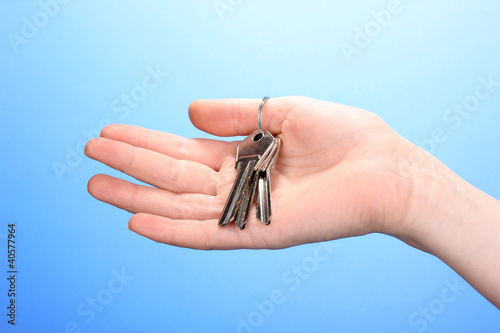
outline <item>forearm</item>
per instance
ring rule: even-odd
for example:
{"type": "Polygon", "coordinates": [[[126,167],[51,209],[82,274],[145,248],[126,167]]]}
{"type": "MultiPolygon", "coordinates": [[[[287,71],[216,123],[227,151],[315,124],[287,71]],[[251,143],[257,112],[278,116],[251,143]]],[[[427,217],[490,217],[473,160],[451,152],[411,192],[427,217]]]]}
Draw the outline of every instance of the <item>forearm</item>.
{"type": "Polygon", "coordinates": [[[425,250],[437,256],[452,268],[493,304],[500,309],[500,201],[474,187],[459,177],[440,162],[432,158],[432,162],[428,166],[422,169],[420,184],[415,187],[416,192],[413,216],[413,220],[410,224],[414,229],[417,243],[425,250]],[[419,212],[415,207],[421,207],[419,212]]]}

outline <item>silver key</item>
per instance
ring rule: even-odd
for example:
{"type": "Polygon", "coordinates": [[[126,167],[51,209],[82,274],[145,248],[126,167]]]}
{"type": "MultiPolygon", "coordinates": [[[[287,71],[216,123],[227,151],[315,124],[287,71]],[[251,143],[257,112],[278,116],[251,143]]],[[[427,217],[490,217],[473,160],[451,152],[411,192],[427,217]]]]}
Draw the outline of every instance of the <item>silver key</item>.
{"type": "Polygon", "coordinates": [[[239,209],[235,221],[236,226],[240,229],[244,229],[249,215],[254,198],[256,190],[258,178],[257,172],[253,171],[247,182],[247,186],[243,190],[240,208],[239,209]]]}
{"type": "Polygon", "coordinates": [[[257,219],[261,220],[266,225],[270,223],[271,211],[270,186],[270,180],[269,169],[259,172],[258,186],[257,205],[257,219]]]}
{"type": "Polygon", "coordinates": [[[240,208],[241,207],[242,199],[248,180],[252,175],[254,173],[253,168],[257,162],[257,158],[253,157],[248,157],[237,160],[235,168],[236,168],[238,172],[237,176],[233,184],[231,191],[219,220],[219,225],[224,226],[228,224],[235,219],[240,208]]]}
{"type": "Polygon", "coordinates": [[[265,224],[268,225],[271,221],[272,210],[271,212],[271,195],[270,172],[270,167],[274,168],[277,157],[278,156],[281,144],[281,140],[279,138],[275,138],[272,150],[266,160],[263,167],[259,172],[259,176],[257,194],[257,218],[265,224]]]}
{"type": "Polygon", "coordinates": [[[236,167],[238,174],[219,220],[219,226],[225,226],[234,220],[239,229],[244,229],[254,197],[257,186],[258,177],[258,173],[255,167],[271,146],[275,144],[273,136],[267,130],[263,130],[254,132],[238,144],[235,169],[236,167]]]}

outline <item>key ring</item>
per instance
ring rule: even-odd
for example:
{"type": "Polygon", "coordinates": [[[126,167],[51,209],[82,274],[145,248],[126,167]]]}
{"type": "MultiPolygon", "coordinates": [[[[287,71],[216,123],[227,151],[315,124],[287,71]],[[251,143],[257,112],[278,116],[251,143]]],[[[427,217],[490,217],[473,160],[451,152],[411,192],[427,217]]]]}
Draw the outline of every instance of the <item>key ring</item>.
{"type": "Polygon", "coordinates": [[[262,132],[262,115],[264,106],[267,99],[269,99],[269,97],[265,96],[262,100],[259,107],[258,114],[258,129],[259,133],[262,132]]]}

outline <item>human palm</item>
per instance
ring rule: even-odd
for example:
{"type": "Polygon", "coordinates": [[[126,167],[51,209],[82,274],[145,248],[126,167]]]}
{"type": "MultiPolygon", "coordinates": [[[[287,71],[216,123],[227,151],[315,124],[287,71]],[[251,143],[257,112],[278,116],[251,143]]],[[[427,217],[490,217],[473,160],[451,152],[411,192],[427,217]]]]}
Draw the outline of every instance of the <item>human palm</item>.
{"type": "MultiPolygon", "coordinates": [[[[206,249],[253,248],[278,248],[375,232],[397,233],[399,221],[403,220],[411,186],[402,181],[396,190],[385,176],[397,174],[398,156],[408,150],[409,143],[400,137],[379,118],[369,112],[337,104],[300,97],[271,98],[264,109],[263,126],[283,141],[275,168],[271,172],[272,204],[272,223],[267,226],[257,220],[253,207],[245,230],[240,230],[233,225],[219,227],[217,222],[236,175],[234,167],[237,142],[202,139],[187,139],[173,135],[132,126],[112,125],[105,128],[100,137],[90,141],[85,149],[87,155],[153,186],[143,186],[105,175],[96,175],[89,182],[89,192],[96,198],[134,213],[129,223],[130,229],[153,240],[179,246],[206,249]]],[[[203,100],[194,102],[190,107],[190,116],[194,125],[204,131],[221,136],[248,135],[256,129],[258,100],[203,100]]]]}

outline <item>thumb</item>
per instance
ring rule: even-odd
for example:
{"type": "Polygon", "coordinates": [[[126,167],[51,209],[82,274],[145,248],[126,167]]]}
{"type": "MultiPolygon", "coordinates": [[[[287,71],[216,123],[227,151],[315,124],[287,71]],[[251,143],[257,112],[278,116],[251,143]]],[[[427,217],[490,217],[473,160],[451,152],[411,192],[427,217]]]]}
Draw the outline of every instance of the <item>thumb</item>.
{"type": "MultiPolygon", "coordinates": [[[[220,99],[218,100],[199,100],[192,102],[189,108],[189,116],[194,126],[203,131],[219,136],[230,136],[247,135],[258,129],[258,110],[262,99],[220,99]]],[[[266,101],[263,111],[262,122],[262,127],[275,135],[280,134],[282,125],[292,107],[297,104],[293,97],[283,97],[279,98],[271,98],[266,101]]]]}

